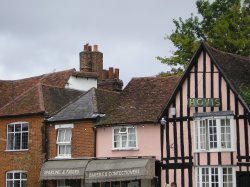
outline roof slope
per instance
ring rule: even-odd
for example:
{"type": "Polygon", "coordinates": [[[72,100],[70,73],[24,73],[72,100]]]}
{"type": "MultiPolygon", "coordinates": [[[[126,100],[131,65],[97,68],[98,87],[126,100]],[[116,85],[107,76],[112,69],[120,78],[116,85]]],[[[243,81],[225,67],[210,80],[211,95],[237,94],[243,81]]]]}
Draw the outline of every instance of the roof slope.
{"type": "Polygon", "coordinates": [[[67,82],[69,78],[75,70],[71,68],[71,70],[62,71],[29,78],[25,79],[10,81],[0,81],[0,116],[10,116],[17,115],[30,114],[44,112],[52,113],[56,111],[77,96],[83,93],[75,90],[67,89],[63,88],[67,82]]]}
{"type": "Polygon", "coordinates": [[[81,95],[73,101],[64,107],[59,111],[53,115],[48,119],[49,122],[64,121],[75,120],[88,119],[92,119],[97,117],[96,113],[97,114],[100,114],[107,113],[113,108],[118,99],[118,93],[110,91],[93,88],[86,93],[81,95]]]}
{"type": "Polygon", "coordinates": [[[41,75],[41,76],[32,77],[24,79],[16,80],[0,80],[0,108],[19,97],[29,91],[33,89],[33,87],[40,83],[40,84],[44,84],[63,88],[68,81],[68,80],[71,75],[75,70],[76,69],[72,69],[68,70],[62,71],[41,75]]]}
{"type": "Polygon", "coordinates": [[[250,60],[249,58],[240,56],[233,54],[220,51],[205,44],[208,50],[216,62],[216,63],[220,68],[232,85],[236,90],[239,94],[242,86],[250,86],[250,60]]]}
{"type": "Polygon", "coordinates": [[[28,114],[32,114],[44,112],[48,113],[52,113],[58,110],[76,97],[83,93],[80,91],[62,88],[50,86],[39,84],[38,84],[31,89],[7,104],[4,107],[0,108],[0,117],[3,116],[10,116],[28,114]]]}
{"type": "Polygon", "coordinates": [[[138,123],[157,122],[162,110],[165,103],[169,99],[179,80],[179,76],[170,76],[168,77],[156,77],[134,78],[132,79],[127,86],[123,91],[120,96],[119,106],[115,107],[113,111],[111,111],[102,119],[101,124],[106,125],[119,124],[134,123],[138,123]]]}

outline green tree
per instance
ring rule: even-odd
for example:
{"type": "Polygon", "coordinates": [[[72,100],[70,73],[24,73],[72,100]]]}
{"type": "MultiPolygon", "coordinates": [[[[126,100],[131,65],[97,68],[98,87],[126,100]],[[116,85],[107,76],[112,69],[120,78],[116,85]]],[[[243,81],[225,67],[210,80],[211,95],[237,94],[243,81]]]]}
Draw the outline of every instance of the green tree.
{"type": "MultiPolygon", "coordinates": [[[[157,57],[161,62],[170,66],[172,70],[166,73],[169,74],[175,74],[182,73],[185,68],[191,59],[194,53],[202,40],[206,42],[210,45],[220,50],[244,56],[248,56],[250,53],[250,0],[214,0],[211,2],[208,0],[197,0],[196,4],[199,16],[195,16],[191,13],[191,17],[185,20],[181,18],[172,20],[176,29],[170,34],[164,38],[171,40],[176,49],[173,53],[171,57],[157,57]]],[[[165,74],[162,72],[161,76],[165,74]]]]}

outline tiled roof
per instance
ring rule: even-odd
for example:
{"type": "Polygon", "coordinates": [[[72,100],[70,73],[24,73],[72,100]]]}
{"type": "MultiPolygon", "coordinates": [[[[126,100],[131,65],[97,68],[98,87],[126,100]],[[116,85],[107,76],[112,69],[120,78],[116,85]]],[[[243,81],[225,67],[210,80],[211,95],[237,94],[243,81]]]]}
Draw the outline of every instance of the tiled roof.
{"type": "Polygon", "coordinates": [[[3,116],[10,116],[28,114],[32,114],[44,112],[49,113],[49,114],[55,112],[79,95],[83,93],[80,91],[62,88],[50,86],[39,84],[37,84],[37,85],[19,97],[5,105],[4,107],[0,108],[0,117],[3,116]]]}
{"type": "Polygon", "coordinates": [[[39,83],[63,88],[68,81],[68,80],[71,75],[75,70],[76,69],[72,69],[68,70],[62,71],[41,75],[41,76],[32,77],[24,79],[16,80],[0,80],[0,108],[2,107],[9,102],[10,102],[18,97],[24,93],[25,93],[31,89],[36,85],[39,83]]]}
{"type": "Polygon", "coordinates": [[[122,92],[120,96],[119,106],[114,107],[113,111],[106,113],[106,116],[102,119],[101,124],[104,125],[110,125],[132,123],[148,123],[157,122],[162,110],[164,105],[169,99],[179,80],[179,76],[171,76],[167,77],[153,77],[137,78],[133,78],[122,92]]]}
{"type": "Polygon", "coordinates": [[[230,82],[239,94],[240,93],[240,89],[243,85],[244,86],[250,87],[250,60],[249,58],[240,56],[233,54],[220,51],[207,45],[206,46],[212,56],[216,62],[216,63],[221,69],[226,76],[226,77],[230,82]]]}
{"type": "Polygon", "coordinates": [[[53,115],[48,119],[49,122],[64,121],[75,120],[88,119],[92,119],[97,117],[96,114],[100,114],[104,113],[109,112],[110,108],[113,108],[114,104],[117,103],[118,95],[116,92],[109,91],[93,88],[86,93],[81,95],[73,101],[64,107],[59,111],[53,115]]]}
{"type": "Polygon", "coordinates": [[[73,91],[69,89],[63,89],[69,78],[75,70],[70,68],[70,70],[62,71],[29,78],[25,79],[10,81],[0,80],[0,116],[6,116],[15,115],[28,114],[42,112],[54,112],[64,105],[74,97],[82,92],[77,91],[73,91]],[[53,100],[54,102],[50,102],[53,100]]]}

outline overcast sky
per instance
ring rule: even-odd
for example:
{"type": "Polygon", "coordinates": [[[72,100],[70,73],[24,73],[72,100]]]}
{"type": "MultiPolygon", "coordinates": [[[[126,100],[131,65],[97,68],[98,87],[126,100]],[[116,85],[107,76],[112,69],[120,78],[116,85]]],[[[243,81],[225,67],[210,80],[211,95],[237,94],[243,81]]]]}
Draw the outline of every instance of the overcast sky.
{"type": "Polygon", "coordinates": [[[167,67],[156,60],[156,56],[170,56],[173,49],[172,42],[163,39],[168,34],[175,28],[173,24],[172,20],[179,17],[186,18],[190,17],[191,13],[197,13],[195,4],[195,0],[89,0],[43,0],[39,1],[29,0],[15,0],[10,1],[0,0],[1,4],[0,9],[0,80],[9,80],[25,78],[51,72],[74,68],[79,70],[79,52],[83,50],[83,45],[88,42],[90,45],[97,44],[99,47],[99,51],[103,52],[104,58],[104,68],[114,67],[120,69],[120,78],[126,83],[133,77],[153,76],[162,71],[166,71],[167,67]]]}

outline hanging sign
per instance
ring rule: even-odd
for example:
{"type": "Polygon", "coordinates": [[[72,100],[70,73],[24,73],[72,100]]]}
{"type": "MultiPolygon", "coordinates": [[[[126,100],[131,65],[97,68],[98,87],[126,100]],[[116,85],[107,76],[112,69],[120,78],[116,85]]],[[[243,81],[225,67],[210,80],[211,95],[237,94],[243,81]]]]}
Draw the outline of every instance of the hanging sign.
{"type": "Polygon", "coordinates": [[[219,98],[188,98],[188,106],[191,107],[219,107],[221,104],[221,99],[219,98]]]}

